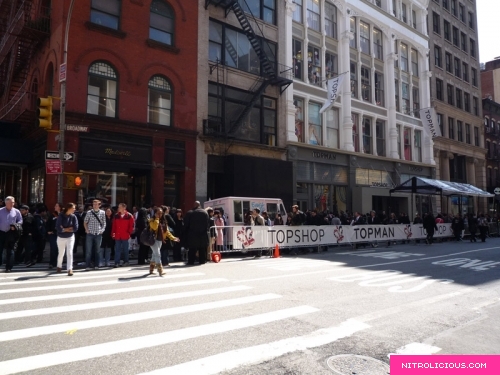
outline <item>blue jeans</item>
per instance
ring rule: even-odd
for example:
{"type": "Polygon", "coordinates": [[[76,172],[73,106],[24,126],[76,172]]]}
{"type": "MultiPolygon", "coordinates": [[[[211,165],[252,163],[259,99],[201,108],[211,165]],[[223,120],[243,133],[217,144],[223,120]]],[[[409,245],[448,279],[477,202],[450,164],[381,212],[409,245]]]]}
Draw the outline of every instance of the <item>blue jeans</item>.
{"type": "Polygon", "coordinates": [[[8,237],[12,235],[11,233],[7,232],[0,231],[0,260],[3,260],[3,253],[5,249],[5,256],[6,270],[10,270],[13,268],[15,255],[14,253],[14,249],[13,248],[9,249],[7,249],[7,245],[8,237]]]}
{"type": "Polygon", "coordinates": [[[154,245],[151,246],[152,254],[151,263],[161,264],[161,253],[162,241],[160,241],[156,240],[154,245]]]}
{"type": "Polygon", "coordinates": [[[115,265],[120,265],[121,253],[123,251],[124,260],[125,264],[129,262],[129,245],[128,240],[115,240],[115,265]]]}
{"type": "Polygon", "coordinates": [[[58,252],[57,239],[57,234],[53,233],[48,235],[49,242],[50,246],[50,254],[49,265],[56,267],[57,265],[58,252]]]}
{"type": "Polygon", "coordinates": [[[99,267],[101,260],[102,256],[101,243],[102,239],[102,235],[95,235],[90,233],[86,235],[86,244],[85,248],[86,254],[86,267],[90,267],[92,255],[93,251],[95,255],[95,267],[99,267]]]}
{"type": "Polygon", "coordinates": [[[100,248],[100,256],[102,260],[102,254],[104,254],[104,263],[105,265],[109,265],[110,261],[111,251],[111,247],[107,246],[100,248]]]}

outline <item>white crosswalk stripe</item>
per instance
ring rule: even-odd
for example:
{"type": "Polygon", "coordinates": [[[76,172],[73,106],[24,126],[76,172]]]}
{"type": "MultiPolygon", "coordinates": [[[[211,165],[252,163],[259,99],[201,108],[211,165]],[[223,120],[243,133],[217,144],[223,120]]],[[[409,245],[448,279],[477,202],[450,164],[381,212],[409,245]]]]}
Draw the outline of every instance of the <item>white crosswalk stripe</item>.
{"type": "MultiPolygon", "coordinates": [[[[203,358],[203,352],[183,363],[172,360],[157,366],[154,374],[214,374],[223,370],[267,360],[292,351],[305,350],[349,336],[369,327],[366,323],[350,321],[320,331],[308,322],[321,310],[316,307],[284,299],[279,294],[263,292],[246,285],[233,285],[229,279],[212,277],[186,269],[188,271],[141,279],[133,284],[117,281],[122,277],[141,277],[141,271],[116,272],[104,275],[89,273],[82,275],[80,282],[64,277],[32,278],[35,273],[14,280],[0,281],[0,287],[9,286],[0,290],[0,346],[7,349],[0,352],[0,375],[39,371],[45,373],[58,372],[58,367],[79,365],[74,363],[103,360],[146,350],[162,350],[172,344],[237,332],[243,336],[247,330],[265,331],[268,326],[283,334],[277,339],[275,335],[264,336],[270,342],[253,346],[227,347],[215,340],[214,345],[218,354],[203,358]],[[133,324],[142,327],[152,324],[156,329],[144,332],[126,329],[133,324]],[[38,342],[47,342],[51,345],[35,345],[25,351],[25,347],[38,342]],[[305,320],[302,327],[294,329],[299,319],[305,320]],[[109,336],[106,332],[119,332],[109,336]],[[167,363],[171,363],[170,367],[163,368],[167,363]],[[72,291],[75,287],[82,291],[72,291]],[[187,315],[191,319],[183,321],[187,315]],[[304,327],[312,327],[308,332],[304,327]],[[216,317],[212,322],[210,316],[216,317]]],[[[135,367],[138,372],[155,369],[150,367],[135,367]]],[[[106,373],[118,373],[119,369],[111,366],[106,373]]]]}
{"type": "Polygon", "coordinates": [[[326,260],[302,259],[296,259],[279,258],[275,259],[263,259],[248,265],[252,267],[271,269],[283,271],[292,271],[311,268],[315,268],[336,266],[340,266],[346,263],[328,261],[326,260]]]}

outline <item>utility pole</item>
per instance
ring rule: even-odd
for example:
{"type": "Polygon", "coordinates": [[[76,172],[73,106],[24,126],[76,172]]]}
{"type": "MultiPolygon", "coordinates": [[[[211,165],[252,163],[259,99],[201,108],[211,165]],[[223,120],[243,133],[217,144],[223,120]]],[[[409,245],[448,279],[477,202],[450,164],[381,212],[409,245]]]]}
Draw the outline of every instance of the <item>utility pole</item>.
{"type": "Polygon", "coordinates": [[[60,93],[60,120],[59,143],[59,157],[61,165],[61,173],[58,177],[58,202],[63,204],[63,180],[64,174],[65,133],[66,125],[65,121],[66,101],[66,94],[67,64],[68,39],[69,35],[69,30],[72,13],[73,10],[74,0],[71,0],[68,12],[65,31],[65,37],[63,55],[63,63],[66,69],[66,75],[65,79],[61,82],[60,93]]]}

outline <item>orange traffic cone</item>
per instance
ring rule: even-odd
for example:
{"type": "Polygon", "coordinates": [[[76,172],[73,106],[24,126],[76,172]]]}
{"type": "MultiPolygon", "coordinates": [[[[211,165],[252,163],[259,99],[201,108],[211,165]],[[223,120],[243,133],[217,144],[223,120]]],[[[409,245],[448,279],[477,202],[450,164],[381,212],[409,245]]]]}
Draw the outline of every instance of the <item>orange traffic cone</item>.
{"type": "Polygon", "coordinates": [[[278,243],[277,245],[276,243],[273,255],[273,258],[279,258],[280,256],[280,251],[278,243]]]}

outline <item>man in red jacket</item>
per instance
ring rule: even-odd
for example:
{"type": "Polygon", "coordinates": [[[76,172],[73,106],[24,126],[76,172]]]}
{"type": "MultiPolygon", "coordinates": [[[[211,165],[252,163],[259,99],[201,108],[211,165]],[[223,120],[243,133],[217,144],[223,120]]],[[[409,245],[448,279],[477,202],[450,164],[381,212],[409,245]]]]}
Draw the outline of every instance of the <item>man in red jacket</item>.
{"type": "Polygon", "coordinates": [[[126,211],[126,203],[120,203],[118,206],[118,212],[114,217],[111,234],[113,239],[115,240],[115,260],[114,269],[120,266],[120,264],[122,250],[124,254],[124,262],[123,266],[129,266],[129,240],[134,228],[134,219],[133,215],[126,211]]]}

